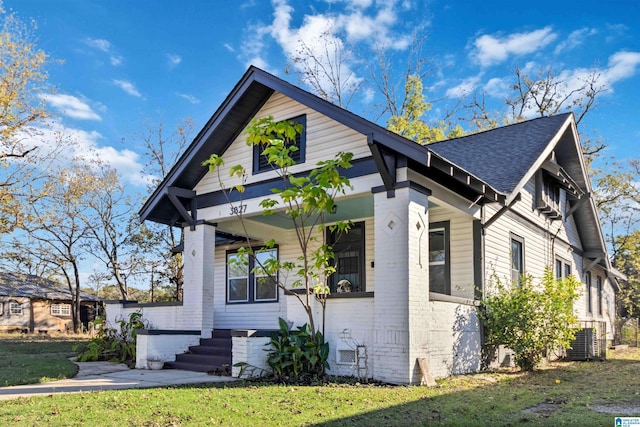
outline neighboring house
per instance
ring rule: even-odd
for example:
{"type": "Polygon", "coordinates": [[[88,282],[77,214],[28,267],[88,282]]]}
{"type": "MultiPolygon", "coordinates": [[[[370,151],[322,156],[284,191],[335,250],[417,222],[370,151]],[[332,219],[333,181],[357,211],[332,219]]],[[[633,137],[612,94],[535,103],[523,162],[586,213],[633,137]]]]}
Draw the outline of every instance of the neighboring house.
{"type": "MultiPolygon", "coordinates": [[[[10,273],[0,273],[0,331],[44,332],[73,331],[71,293],[59,283],[33,275],[10,273]]],[[[82,325],[86,328],[89,322],[95,319],[99,301],[97,297],[81,292],[81,317],[82,325]]]]}
{"type": "MultiPolygon", "coordinates": [[[[332,374],[361,375],[392,383],[419,383],[427,368],[434,377],[478,371],[481,366],[481,327],[475,310],[482,295],[490,289],[492,275],[507,283],[525,273],[540,278],[548,265],[560,276],[572,274],[584,281],[584,292],[575,309],[582,320],[606,322],[606,335],[612,337],[617,273],[609,264],[572,113],[541,118],[423,147],[257,68],[251,66],[140,211],[142,219],[184,228],[184,301],[180,304],[165,306],[124,303],[106,306],[110,321],[139,309],[155,329],[138,334],[138,367],[144,367],[146,357],[161,357],[168,361],[203,338],[211,337],[214,330],[230,330],[233,337],[233,361],[264,366],[266,331],[277,329],[279,316],[299,326],[307,319],[298,301],[272,286],[258,285],[253,272],[226,268],[244,241],[244,231],[235,213],[242,210],[250,239],[257,244],[274,237],[278,245],[270,253],[283,261],[295,259],[299,254],[291,226],[281,215],[263,216],[259,204],[279,182],[260,158],[257,148],[246,146],[243,129],[255,117],[273,116],[275,120],[293,119],[305,125],[298,142],[300,157],[292,171],[302,173],[313,169],[317,162],[332,157],[338,150],[354,153],[353,167],[345,171],[353,188],[337,201],[337,210],[327,221],[353,220],[348,244],[336,248],[337,272],[330,282],[332,294],[327,303],[324,331],[332,350],[329,361],[332,374]],[[226,172],[233,164],[249,165],[245,193],[231,192],[232,209],[222,193],[216,176],[200,165],[212,153],[220,154],[226,162],[221,174],[228,188],[240,183],[226,172]]],[[[315,304],[316,322],[321,327],[321,305],[315,304]]],[[[331,243],[333,235],[327,230],[318,237],[331,243]]]]}

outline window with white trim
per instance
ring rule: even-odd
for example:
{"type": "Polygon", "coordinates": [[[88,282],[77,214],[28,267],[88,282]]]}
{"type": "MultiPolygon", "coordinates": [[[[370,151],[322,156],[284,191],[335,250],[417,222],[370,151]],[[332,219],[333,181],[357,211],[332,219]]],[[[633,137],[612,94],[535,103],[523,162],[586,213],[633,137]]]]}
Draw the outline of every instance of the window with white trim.
{"type": "Polygon", "coordinates": [[[227,303],[243,303],[266,302],[274,302],[278,300],[278,290],[276,278],[270,277],[261,266],[265,266],[269,259],[274,257],[276,260],[278,255],[276,247],[271,249],[260,249],[255,251],[255,258],[246,252],[242,252],[232,251],[227,253],[227,303]]]}
{"type": "Polygon", "coordinates": [[[23,311],[22,304],[17,302],[10,302],[9,305],[9,314],[12,315],[22,315],[23,311]]]}
{"type": "Polygon", "coordinates": [[[0,302],[0,316],[3,315],[4,305],[4,303],[2,302],[0,302]]]}
{"type": "Polygon", "coordinates": [[[70,316],[71,314],[71,304],[57,303],[52,303],[50,307],[50,311],[51,315],[56,316],[70,316]]]}

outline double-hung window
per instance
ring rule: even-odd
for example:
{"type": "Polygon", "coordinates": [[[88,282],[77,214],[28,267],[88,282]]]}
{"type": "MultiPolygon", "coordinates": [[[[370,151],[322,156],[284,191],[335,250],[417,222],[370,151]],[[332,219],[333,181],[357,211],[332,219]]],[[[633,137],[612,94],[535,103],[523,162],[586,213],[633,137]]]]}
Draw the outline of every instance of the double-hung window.
{"type": "Polygon", "coordinates": [[[11,302],[9,305],[9,314],[12,315],[22,315],[23,313],[23,309],[21,304],[17,302],[11,302]]]}
{"type": "Polygon", "coordinates": [[[555,276],[557,280],[569,277],[572,273],[572,268],[569,262],[565,260],[560,258],[556,258],[555,265],[555,276]]]}
{"type": "Polygon", "coordinates": [[[525,271],[524,258],[524,239],[513,234],[511,236],[511,276],[512,282],[519,285],[522,284],[522,277],[525,271]]]}
{"type": "MultiPolygon", "coordinates": [[[[302,125],[302,131],[296,135],[295,140],[285,139],[285,143],[287,146],[296,145],[297,150],[290,152],[290,156],[295,163],[298,164],[305,162],[306,140],[306,115],[302,115],[286,120],[297,125],[298,124],[302,125]]],[[[253,147],[253,169],[254,173],[259,173],[271,170],[273,166],[269,163],[268,157],[262,154],[264,150],[264,146],[259,144],[253,147]]]]}
{"type": "Polygon", "coordinates": [[[588,271],[585,275],[586,295],[587,313],[592,313],[592,276],[590,271],[588,271]]]}
{"type": "Polygon", "coordinates": [[[71,305],[69,304],[65,304],[61,303],[57,304],[52,302],[51,306],[51,310],[50,308],[51,315],[58,316],[70,316],[71,314],[71,305]]]}
{"type": "Polygon", "coordinates": [[[602,277],[598,276],[597,277],[596,281],[597,299],[597,311],[599,315],[603,315],[603,284],[602,277]]]}
{"type": "Polygon", "coordinates": [[[431,223],[429,226],[429,291],[442,294],[450,294],[450,265],[449,242],[449,231],[450,225],[448,221],[443,222],[431,223]]]}
{"type": "Polygon", "coordinates": [[[278,254],[276,248],[270,249],[261,249],[255,250],[255,256],[251,256],[246,252],[238,252],[236,251],[227,253],[227,303],[239,303],[272,302],[278,301],[278,294],[277,277],[270,276],[265,270],[270,258],[277,259],[278,254]]]}
{"type": "Polygon", "coordinates": [[[327,228],[327,244],[332,248],[334,255],[333,264],[336,270],[329,278],[328,283],[331,293],[356,292],[362,292],[366,291],[365,278],[365,226],[364,222],[355,223],[347,232],[341,232],[337,230],[332,231],[327,228]]]}

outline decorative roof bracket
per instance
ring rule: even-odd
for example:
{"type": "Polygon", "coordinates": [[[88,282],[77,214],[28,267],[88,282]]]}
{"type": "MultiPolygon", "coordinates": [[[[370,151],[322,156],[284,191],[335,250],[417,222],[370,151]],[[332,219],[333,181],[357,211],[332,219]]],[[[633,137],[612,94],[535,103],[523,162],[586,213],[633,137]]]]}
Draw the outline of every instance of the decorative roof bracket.
{"type": "Polygon", "coordinates": [[[196,225],[197,217],[196,192],[192,190],[172,186],[167,188],[166,194],[168,198],[183,219],[190,224],[190,229],[193,231],[196,225]],[[191,214],[189,213],[180,199],[186,199],[191,201],[191,214]]]}
{"type": "Polygon", "coordinates": [[[373,139],[373,134],[369,134],[366,138],[376,165],[383,181],[385,189],[388,191],[394,190],[397,178],[396,171],[398,161],[396,152],[389,152],[376,143],[373,139]]]}
{"type": "Polygon", "coordinates": [[[591,198],[592,194],[593,193],[586,193],[580,197],[573,205],[567,208],[565,214],[565,218],[567,218],[570,216],[578,209],[587,201],[591,198]]]}
{"type": "Polygon", "coordinates": [[[517,202],[521,200],[521,193],[518,193],[508,205],[502,206],[500,210],[497,212],[483,224],[483,228],[487,228],[488,227],[493,223],[508,210],[517,202]]]}

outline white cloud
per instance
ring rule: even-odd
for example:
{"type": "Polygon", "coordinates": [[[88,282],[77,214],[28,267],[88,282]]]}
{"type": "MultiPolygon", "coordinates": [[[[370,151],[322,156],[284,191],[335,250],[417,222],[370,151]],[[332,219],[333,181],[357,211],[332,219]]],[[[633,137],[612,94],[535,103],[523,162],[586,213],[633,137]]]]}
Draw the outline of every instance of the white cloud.
{"type": "Polygon", "coordinates": [[[101,117],[84,101],[74,96],[65,94],[42,94],[38,96],[44,100],[62,114],[68,117],[81,120],[93,120],[102,121],[101,117]]]}
{"type": "Polygon", "coordinates": [[[99,132],[67,127],[56,121],[49,121],[45,126],[29,129],[25,134],[26,144],[39,147],[40,154],[44,156],[48,154],[55,158],[46,167],[60,167],[69,164],[72,159],[84,159],[91,165],[91,160],[97,159],[115,169],[124,182],[133,185],[142,187],[151,181],[152,177],[141,175],[143,166],[140,155],[128,149],[119,150],[114,147],[101,145],[104,138],[99,132]]]}
{"type": "Polygon", "coordinates": [[[235,52],[235,49],[228,43],[224,43],[223,46],[230,52],[235,52]]]}
{"type": "Polygon", "coordinates": [[[609,57],[608,68],[603,71],[603,74],[609,84],[612,84],[630,77],[636,74],[640,65],[640,52],[636,52],[620,51],[609,57]]]}
{"type": "MultiPolygon", "coordinates": [[[[245,63],[267,68],[268,38],[272,39],[278,44],[294,71],[303,72],[305,60],[317,61],[320,68],[332,69],[331,73],[349,86],[357,86],[363,81],[361,60],[350,52],[361,44],[384,46],[390,49],[405,50],[411,45],[411,29],[397,28],[401,23],[396,10],[409,7],[406,3],[395,0],[380,1],[364,0],[346,0],[326,13],[312,13],[298,17],[288,0],[272,0],[273,10],[273,21],[268,24],[253,24],[247,27],[240,57],[245,63]],[[335,56],[341,57],[336,61],[335,56]]],[[[329,87],[327,78],[323,78],[321,84],[325,87],[329,87]]]]}
{"type": "Polygon", "coordinates": [[[90,47],[97,49],[104,52],[109,52],[110,48],[111,48],[111,44],[108,40],[102,39],[85,38],[84,43],[90,47]]]}
{"type": "Polygon", "coordinates": [[[457,86],[450,88],[446,91],[446,96],[450,98],[461,98],[473,92],[477,87],[480,81],[480,76],[473,76],[465,79],[459,84],[457,86]]]}
{"type": "Polygon", "coordinates": [[[268,53],[266,44],[264,38],[270,33],[270,29],[268,26],[260,25],[250,25],[244,30],[245,37],[242,43],[240,57],[246,67],[253,65],[265,70],[269,71],[268,61],[264,58],[268,53]]]}
{"type": "Polygon", "coordinates": [[[196,97],[192,95],[183,93],[177,93],[177,97],[178,96],[184,99],[185,99],[192,104],[199,104],[200,102],[200,100],[196,97]]]}
{"type": "Polygon", "coordinates": [[[491,78],[483,87],[484,93],[492,97],[500,99],[506,99],[509,93],[511,84],[509,78],[491,78]]]}
{"type": "Polygon", "coordinates": [[[583,28],[578,30],[571,32],[567,38],[558,44],[554,51],[556,55],[567,51],[572,50],[578,47],[584,43],[587,37],[598,34],[597,29],[583,28]]]}
{"type": "Polygon", "coordinates": [[[178,65],[182,62],[182,60],[181,56],[174,54],[168,54],[170,53],[166,54],[168,62],[170,67],[174,67],[178,65]]]}
{"type": "Polygon", "coordinates": [[[139,97],[143,96],[141,94],[136,88],[134,84],[125,80],[113,79],[113,84],[117,86],[127,93],[132,96],[139,97]]]}
{"type": "Polygon", "coordinates": [[[473,43],[474,49],[471,55],[479,62],[481,66],[486,67],[503,62],[511,55],[522,55],[532,53],[546,46],[556,39],[557,35],[552,30],[550,26],[545,28],[525,33],[517,33],[502,37],[498,37],[490,35],[483,35],[477,38],[473,43]]]}
{"type": "Polygon", "coordinates": [[[122,65],[123,61],[123,57],[119,55],[113,54],[112,44],[108,40],[102,39],[85,38],[84,41],[85,44],[90,47],[98,50],[105,53],[109,54],[109,61],[112,66],[118,66],[122,65]]]}
{"type": "Polygon", "coordinates": [[[122,65],[123,59],[123,57],[121,56],[115,56],[115,55],[110,57],[110,62],[112,66],[118,66],[122,65]]]}

